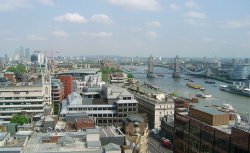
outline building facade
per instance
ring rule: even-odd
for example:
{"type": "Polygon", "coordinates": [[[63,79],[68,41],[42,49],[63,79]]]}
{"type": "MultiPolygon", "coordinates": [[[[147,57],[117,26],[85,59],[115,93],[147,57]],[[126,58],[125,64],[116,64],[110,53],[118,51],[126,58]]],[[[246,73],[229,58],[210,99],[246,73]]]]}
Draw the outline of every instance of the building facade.
{"type": "Polygon", "coordinates": [[[74,78],[70,75],[60,75],[55,78],[59,79],[61,79],[59,80],[63,83],[64,89],[64,98],[65,98],[70,94],[72,93],[72,82],[74,78]]]}
{"type": "Polygon", "coordinates": [[[248,123],[243,122],[237,122],[240,120],[237,120],[238,116],[233,120],[231,120],[230,114],[210,108],[193,107],[190,111],[188,115],[180,113],[176,113],[174,122],[175,126],[174,149],[175,153],[210,153],[249,153],[250,139],[249,127],[248,123]]]}
{"type": "Polygon", "coordinates": [[[74,92],[70,95],[62,102],[61,117],[66,117],[68,113],[69,114],[74,113],[85,113],[94,118],[97,125],[122,125],[122,120],[131,114],[137,114],[138,110],[138,104],[137,100],[135,100],[132,94],[131,94],[125,89],[118,87],[111,86],[107,85],[102,88],[102,91],[101,98],[96,99],[90,98],[82,98],[79,94],[74,92]]]}
{"type": "Polygon", "coordinates": [[[161,120],[165,115],[169,115],[174,114],[174,101],[171,99],[165,96],[165,93],[153,88],[146,85],[136,85],[129,88],[129,90],[133,93],[139,104],[139,113],[147,113],[148,119],[149,128],[152,129],[158,129],[160,128],[161,120]]]}
{"type": "Polygon", "coordinates": [[[237,65],[233,68],[233,69],[230,74],[230,79],[235,80],[245,80],[250,79],[250,64],[239,64],[237,65]]]}
{"type": "Polygon", "coordinates": [[[7,86],[9,87],[0,88],[0,120],[3,122],[9,122],[12,117],[13,114],[23,113],[29,115],[41,115],[44,113],[45,107],[45,102],[44,91],[42,86],[7,86]]]}

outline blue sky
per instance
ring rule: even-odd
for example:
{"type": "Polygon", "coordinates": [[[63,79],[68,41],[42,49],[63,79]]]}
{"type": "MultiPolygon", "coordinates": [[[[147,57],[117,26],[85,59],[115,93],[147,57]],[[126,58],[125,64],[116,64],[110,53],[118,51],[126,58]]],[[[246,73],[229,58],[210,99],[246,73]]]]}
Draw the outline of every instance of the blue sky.
{"type": "Polygon", "coordinates": [[[148,56],[152,54],[155,56],[172,57],[178,54],[182,57],[250,57],[250,0],[156,0],[0,0],[0,56],[5,53],[12,54],[14,50],[20,46],[28,47],[32,50],[51,51],[51,50],[60,52],[60,55],[72,56],[85,55],[110,55],[133,56],[148,56]]]}

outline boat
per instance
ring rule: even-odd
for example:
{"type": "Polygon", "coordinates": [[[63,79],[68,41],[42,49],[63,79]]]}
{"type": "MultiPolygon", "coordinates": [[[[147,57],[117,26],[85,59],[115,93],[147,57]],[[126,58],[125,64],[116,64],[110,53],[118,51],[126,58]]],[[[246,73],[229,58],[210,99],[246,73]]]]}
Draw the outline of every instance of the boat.
{"type": "Polygon", "coordinates": [[[164,77],[164,74],[156,74],[157,76],[164,77]]]}
{"type": "Polygon", "coordinates": [[[202,86],[190,83],[185,84],[190,88],[197,89],[202,89],[203,87],[202,86]]]}
{"type": "Polygon", "coordinates": [[[191,79],[188,79],[189,82],[195,82],[191,79]]]}
{"type": "Polygon", "coordinates": [[[210,80],[205,80],[205,83],[211,84],[215,84],[217,82],[210,80]]]}
{"type": "Polygon", "coordinates": [[[202,94],[202,98],[212,98],[212,95],[210,94],[202,94]]]}
{"type": "Polygon", "coordinates": [[[250,85],[248,82],[247,84],[243,82],[235,82],[231,85],[220,85],[220,90],[228,92],[235,94],[241,95],[244,96],[250,97],[250,85]]]}
{"type": "Polygon", "coordinates": [[[206,98],[211,98],[213,96],[210,94],[199,93],[195,95],[197,96],[195,97],[206,98]]]}
{"type": "Polygon", "coordinates": [[[201,86],[200,91],[205,91],[205,89],[206,88],[202,87],[201,86]]]}

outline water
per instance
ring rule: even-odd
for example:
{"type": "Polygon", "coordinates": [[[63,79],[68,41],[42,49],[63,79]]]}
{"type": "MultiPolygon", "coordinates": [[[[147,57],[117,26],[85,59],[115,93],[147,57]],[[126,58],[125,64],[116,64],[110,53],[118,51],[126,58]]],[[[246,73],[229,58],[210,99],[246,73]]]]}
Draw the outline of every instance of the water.
{"type": "MultiPolygon", "coordinates": [[[[177,94],[178,96],[187,97],[195,97],[195,94],[199,93],[203,93],[210,94],[214,97],[203,99],[204,98],[199,98],[199,102],[202,104],[206,105],[213,104],[220,105],[224,103],[228,103],[232,105],[236,110],[236,111],[240,113],[244,113],[246,112],[250,113],[250,97],[246,97],[239,95],[231,94],[233,93],[224,92],[219,89],[219,85],[223,84],[227,84],[226,83],[214,80],[217,83],[213,84],[208,84],[204,82],[207,78],[199,78],[191,76],[183,75],[182,73],[182,78],[178,79],[176,79],[172,78],[172,71],[169,70],[165,68],[154,68],[155,73],[165,73],[163,77],[152,78],[148,78],[147,79],[146,74],[134,74],[135,79],[140,80],[138,81],[144,82],[144,81],[156,86],[160,87],[160,89],[168,93],[173,92],[177,94]],[[203,86],[203,87],[207,90],[203,92],[196,89],[193,89],[186,86],[187,80],[184,80],[184,78],[191,78],[194,82],[191,83],[196,84],[203,86]]],[[[143,73],[142,72],[148,67],[140,66],[135,66],[137,72],[143,73]]]]}

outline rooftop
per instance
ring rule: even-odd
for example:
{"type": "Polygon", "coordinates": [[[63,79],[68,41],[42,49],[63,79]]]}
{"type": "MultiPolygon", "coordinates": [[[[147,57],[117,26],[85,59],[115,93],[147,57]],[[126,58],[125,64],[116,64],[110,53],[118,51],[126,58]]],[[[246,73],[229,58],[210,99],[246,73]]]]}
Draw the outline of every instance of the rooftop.
{"type": "Polygon", "coordinates": [[[193,109],[201,111],[211,115],[219,115],[228,114],[226,113],[218,110],[218,109],[211,107],[207,107],[195,105],[195,107],[190,107],[193,109]]]}
{"type": "Polygon", "coordinates": [[[85,69],[79,69],[69,70],[66,72],[60,73],[58,74],[63,74],[78,73],[83,73],[94,74],[98,72],[99,71],[101,70],[97,68],[87,68],[85,69]]]}

